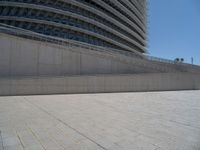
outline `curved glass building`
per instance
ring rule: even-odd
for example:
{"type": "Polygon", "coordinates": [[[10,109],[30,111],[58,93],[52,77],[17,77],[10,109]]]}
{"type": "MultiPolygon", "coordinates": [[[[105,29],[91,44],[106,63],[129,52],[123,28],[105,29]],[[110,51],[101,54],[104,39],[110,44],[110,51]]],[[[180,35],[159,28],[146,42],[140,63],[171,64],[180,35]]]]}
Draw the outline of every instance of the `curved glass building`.
{"type": "Polygon", "coordinates": [[[73,41],[84,43],[86,44],[132,52],[138,53],[145,53],[146,39],[146,0],[0,0],[0,23],[31,31],[45,35],[62,38],[63,39],[69,39],[73,41]]]}

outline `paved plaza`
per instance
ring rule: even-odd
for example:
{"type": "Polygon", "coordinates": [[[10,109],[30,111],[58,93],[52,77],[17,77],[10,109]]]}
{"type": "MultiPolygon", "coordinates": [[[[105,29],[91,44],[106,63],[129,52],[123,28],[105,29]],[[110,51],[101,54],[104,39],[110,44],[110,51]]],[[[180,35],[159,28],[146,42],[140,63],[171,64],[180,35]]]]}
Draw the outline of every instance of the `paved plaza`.
{"type": "Polygon", "coordinates": [[[58,95],[34,96],[0,97],[0,150],[200,150],[200,91],[177,91],[175,92],[158,92],[136,93],[114,93],[102,94],[58,95]]]}

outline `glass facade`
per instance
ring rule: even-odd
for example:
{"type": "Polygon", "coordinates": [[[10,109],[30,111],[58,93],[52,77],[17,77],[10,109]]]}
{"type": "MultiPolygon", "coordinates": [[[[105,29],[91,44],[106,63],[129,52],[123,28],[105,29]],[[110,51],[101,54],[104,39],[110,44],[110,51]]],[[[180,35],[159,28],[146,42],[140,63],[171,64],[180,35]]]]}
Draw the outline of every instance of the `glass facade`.
{"type": "Polygon", "coordinates": [[[1,23],[36,32],[42,34],[68,39],[93,45],[98,46],[128,51],[135,52],[135,51],[143,53],[145,52],[146,40],[146,0],[0,0],[0,23],[1,23]]]}

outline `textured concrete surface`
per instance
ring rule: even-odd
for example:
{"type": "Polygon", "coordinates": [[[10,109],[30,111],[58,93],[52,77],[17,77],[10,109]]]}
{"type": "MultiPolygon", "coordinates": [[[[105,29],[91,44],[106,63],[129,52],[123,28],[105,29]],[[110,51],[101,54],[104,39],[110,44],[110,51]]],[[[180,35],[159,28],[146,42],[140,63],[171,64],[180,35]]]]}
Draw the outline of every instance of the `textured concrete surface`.
{"type": "Polygon", "coordinates": [[[200,74],[182,73],[146,73],[144,74],[108,75],[90,75],[54,77],[32,77],[10,78],[0,78],[0,96],[22,95],[55,94],[66,94],[87,93],[96,93],[119,92],[136,92],[157,91],[190,90],[200,90],[200,74]]]}
{"type": "Polygon", "coordinates": [[[179,64],[175,64],[167,62],[153,61],[146,59],[141,59],[131,56],[133,55],[128,56],[112,51],[108,49],[91,49],[92,47],[85,48],[81,45],[77,46],[69,45],[62,46],[46,42],[41,42],[17,37],[6,34],[0,33],[0,77],[17,76],[44,76],[42,75],[51,76],[81,75],[96,74],[119,74],[142,73],[149,73],[172,72],[189,72],[200,73],[200,67],[196,66],[179,64]]]}
{"type": "MultiPolygon", "coordinates": [[[[88,74],[121,73],[149,72],[155,72],[156,68],[149,65],[149,68],[138,65],[141,61],[137,62],[131,57],[127,57],[122,55],[117,56],[108,52],[100,52],[92,50],[92,51],[85,48],[76,47],[72,46],[64,46],[58,45],[42,42],[20,38],[0,33],[0,54],[0,76],[22,76],[57,75],[67,75],[88,74]],[[124,59],[122,61],[118,59],[124,59]],[[121,56],[123,58],[118,58],[121,56]]],[[[145,62],[143,63],[147,64],[150,62],[145,62]]]]}
{"type": "Polygon", "coordinates": [[[13,97],[0,97],[0,149],[7,150],[95,150],[200,150],[200,91],[180,91],[178,92],[126,93],[100,94],[70,95],[27,96],[13,97]]]}

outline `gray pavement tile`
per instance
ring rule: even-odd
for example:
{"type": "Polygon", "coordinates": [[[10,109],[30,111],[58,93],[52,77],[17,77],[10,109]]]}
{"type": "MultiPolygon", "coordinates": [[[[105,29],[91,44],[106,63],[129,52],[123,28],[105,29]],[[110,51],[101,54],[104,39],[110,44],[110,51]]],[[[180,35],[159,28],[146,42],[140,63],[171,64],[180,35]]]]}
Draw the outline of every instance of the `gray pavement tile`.
{"type": "Polygon", "coordinates": [[[0,128],[2,140],[0,138],[0,147],[3,143],[4,150],[80,150],[168,150],[199,150],[200,148],[200,100],[200,91],[175,91],[173,92],[158,92],[136,93],[112,93],[108,94],[60,95],[30,96],[4,97],[0,97],[0,128]]]}

